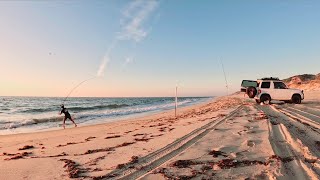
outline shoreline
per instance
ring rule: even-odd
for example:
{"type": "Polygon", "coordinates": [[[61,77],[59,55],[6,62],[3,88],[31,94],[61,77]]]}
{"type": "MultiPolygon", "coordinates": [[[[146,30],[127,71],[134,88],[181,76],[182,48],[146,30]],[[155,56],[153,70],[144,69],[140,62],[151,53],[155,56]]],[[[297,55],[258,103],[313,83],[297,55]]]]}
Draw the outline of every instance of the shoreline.
{"type": "MultiPolygon", "coordinates": [[[[102,125],[110,123],[114,123],[122,121],[133,121],[159,115],[168,113],[172,111],[174,111],[174,108],[159,110],[154,110],[147,112],[137,113],[129,115],[124,115],[126,116],[120,117],[104,118],[97,120],[91,120],[96,122],[91,122],[89,121],[80,123],[80,124],[77,123],[77,118],[75,118],[75,122],[79,125],[77,128],[82,127],[94,126],[98,125],[102,125]]],[[[23,130],[19,131],[19,130],[23,128],[18,128],[18,132],[12,132],[0,134],[0,138],[2,136],[6,136],[18,134],[23,134],[38,133],[52,131],[56,131],[63,130],[62,127],[62,119],[63,115],[60,116],[56,118],[61,118],[61,122],[57,122],[57,126],[60,126],[58,127],[54,127],[42,129],[30,130],[23,130]]],[[[201,100],[198,102],[187,105],[182,105],[182,107],[178,107],[178,111],[183,111],[189,108],[196,107],[200,105],[204,105],[209,102],[214,100],[215,99],[219,97],[217,96],[213,97],[207,97],[205,100],[201,100]]],[[[67,120],[66,123],[66,129],[71,129],[71,127],[69,127],[74,125],[69,121],[71,120],[67,120]]],[[[3,132],[6,130],[2,130],[3,132]]]]}

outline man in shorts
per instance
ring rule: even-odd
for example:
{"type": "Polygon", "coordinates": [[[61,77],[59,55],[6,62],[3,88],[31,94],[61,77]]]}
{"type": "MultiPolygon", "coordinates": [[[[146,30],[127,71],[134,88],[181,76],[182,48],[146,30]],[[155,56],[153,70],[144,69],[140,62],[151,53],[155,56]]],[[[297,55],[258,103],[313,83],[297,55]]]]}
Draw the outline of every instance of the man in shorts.
{"type": "Polygon", "coordinates": [[[77,124],[75,123],[67,109],[67,107],[66,109],[62,103],[61,108],[61,110],[59,114],[60,116],[63,112],[65,116],[63,122],[63,127],[65,130],[65,123],[66,119],[70,119],[73,123],[75,126],[76,128],[77,126],[77,124]]]}

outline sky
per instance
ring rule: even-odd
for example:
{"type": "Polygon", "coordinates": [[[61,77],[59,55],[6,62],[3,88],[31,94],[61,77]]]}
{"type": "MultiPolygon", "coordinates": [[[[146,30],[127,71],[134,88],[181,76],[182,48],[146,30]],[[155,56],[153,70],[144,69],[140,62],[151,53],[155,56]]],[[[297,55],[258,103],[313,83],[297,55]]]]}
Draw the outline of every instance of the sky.
{"type": "Polygon", "coordinates": [[[230,93],[238,91],[242,80],[274,76],[282,79],[299,74],[318,74],[320,65],[320,1],[277,0],[266,1],[250,0],[239,1],[235,0],[217,1],[208,0],[196,1],[187,0],[133,1],[126,0],[80,1],[0,1],[0,96],[44,96],[65,97],[73,88],[86,79],[95,78],[83,83],[71,93],[71,96],[102,97],[150,97],[173,96],[177,85],[179,96],[215,96],[227,94],[225,79],[221,63],[223,62],[230,93]]]}

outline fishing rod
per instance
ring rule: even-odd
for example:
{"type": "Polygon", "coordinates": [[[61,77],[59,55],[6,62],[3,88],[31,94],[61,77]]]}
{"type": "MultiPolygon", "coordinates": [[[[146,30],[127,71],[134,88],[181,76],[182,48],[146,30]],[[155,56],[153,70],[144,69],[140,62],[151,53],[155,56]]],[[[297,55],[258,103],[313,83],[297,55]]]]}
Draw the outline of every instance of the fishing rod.
{"type": "Polygon", "coordinates": [[[95,76],[93,77],[92,77],[81,82],[74,87],[65,98],[66,99],[64,99],[62,104],[64,104],[64,103],[74,90],[80,86],[82,84],[93,79],[98,78],[95,76]]]}

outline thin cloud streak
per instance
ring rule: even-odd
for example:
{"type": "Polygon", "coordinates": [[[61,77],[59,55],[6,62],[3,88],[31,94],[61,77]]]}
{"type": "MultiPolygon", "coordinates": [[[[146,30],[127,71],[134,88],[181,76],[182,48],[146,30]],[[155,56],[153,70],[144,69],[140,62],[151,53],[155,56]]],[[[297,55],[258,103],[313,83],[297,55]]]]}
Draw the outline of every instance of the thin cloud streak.
{"type": "Polygon", "coordinates": [[[102,60],[99,67],[97,72],[96,77],[103,77],[104,75],[104,73],[108,63],[110,62],[110,54],[113,48],[116,46],[117,42],[118,41],[114,40],[109,47],[102,60]]]}
{"type": "MultiPolygon", "coordinates": [[[[128,4],[126,8],[122,12],[122,17],[120,20],[121,29],[117,36],[112,43],[106,53],[98,69],[96,77],[101,77],[103,76],[108,63],[110,62],[110,55],[112,50],[116,45],[119,41],[126,40],[130,40],[136,43],[140,42],[147,37],[149,32],[145,28],[144,26],[151,15],[159,5],[159,2],[155,0],[150,0],[146,1],[142,0],[135,0],[128,4]]],[[[133,58],[127,58],[124,64],[125,67],[128,64],[133,62],[133,58]]],[[[149,27],[149,31],[152,29],[149,27]]]]}
{"type": "Polygon", "coordinates": [[[145,29],[144,25],[154,11],[155,11],[159,4],[159,2],[155,0],[144,1],[142,0],[136,0],[129,4],[127,8],[126,8],[122,11],[123,17],[121,20],[122,28],[121,32],[119,34],[118,39],[121,40],[132,40],[136,42],[139,42],[146,38],[148,34],[148,30],[145,29]]]}

